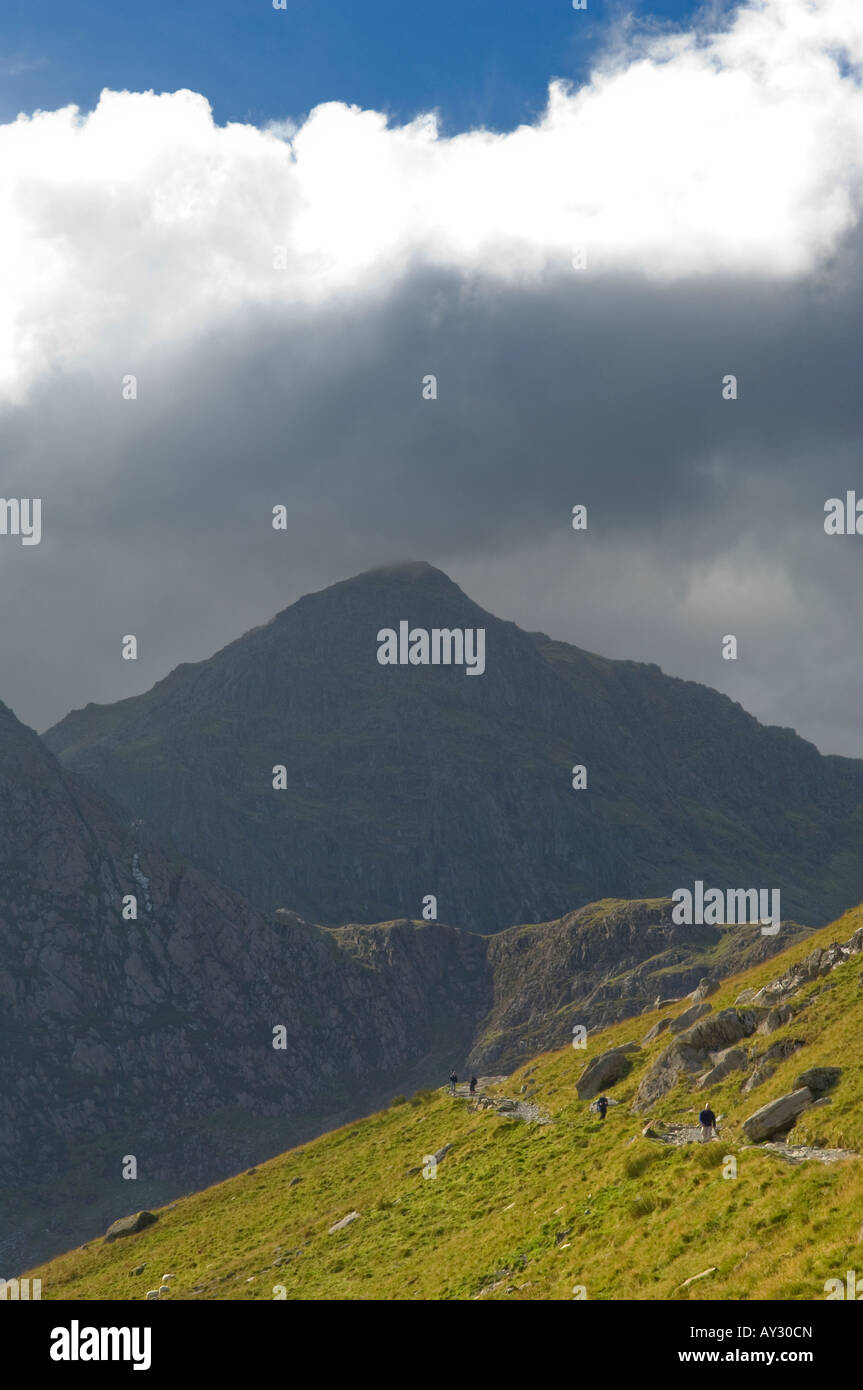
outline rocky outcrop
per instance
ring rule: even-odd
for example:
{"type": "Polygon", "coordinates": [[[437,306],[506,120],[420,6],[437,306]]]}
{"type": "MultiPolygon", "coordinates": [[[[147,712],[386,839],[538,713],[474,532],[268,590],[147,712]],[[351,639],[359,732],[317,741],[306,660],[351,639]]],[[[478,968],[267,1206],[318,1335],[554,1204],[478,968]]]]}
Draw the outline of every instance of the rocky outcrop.
{"type": "Polygon", "coordinates": [[[701,1019],[676,1038],[654,1063],[640,1083],[633,1105],[635,1112],[647,1110],[660,1098],[673,1089],[681,1075],[701,1073],[708,1062],[713,1063],[712,1053],[723,1053],[743,1038],[753,1035],[763,1016],[764,1010],[750,1009],[727,1009],[701,1019]]]}
{"type": "Polygon", "coordinates": [[[663,1018],[656,1023],[648,1032],[642,1040],[642,1046],[647,1046],[670,1027],[671,1020],[668,1018],[663,1018]]]}
{"type": "Polygon", "coordinates": [[[772,1076],[776,1069],[776,1064],[780,1061],[784,1060],[805,1044],[805,1040],[798,1037],[788,1037],[771,1044],[764,1053],[754,1058],[756,1064],[754,1070],[744,1083],[741,1089],[741,1094],[747,1094],[772,1076]]]}
{"type": "MultiPolygon", "coordinates": [[[[670,972],[688,988],[704,978],[699,956],[703,946],[700,930],[671,922],[671,902],[667,901],[593,904],[552,923],[510,929],[484,940],[493,996],[492,1008],[480,1025],[468,1065],[490,1071],[510,1069],[531,1055],[572,1041],[573,1028],[580,1024],[592,1030],[639,1014],[653,995],[657,977],[667,982],[670,972]]],[[[723,962],[730,969],[744,967],[763,953],[762,941],[772,950],[785,949],[792,939],[754,937],[750,926],[725,928],[723,962]]],[[[339,940],[348,934],[360,951],[369,929],[347,927],[339,932],[339,940]]],[[[668,1018],[657,1025],[661,1030],[671,1025],[668,1018]]],[[[709,1003],[699,1006],[709,1013],[709,1003]]]]}
{"type": "Polygon", "coordinates": [[[714,1059],[714,1065],[709,1071],[699,1078],[698,1085],[699,1089],[706,1089],[714,1086],[732,1072],[743,1068],[747,1061],[747,1051],[738,1047],[731,1047],[716,1055],[714,1059]]]}
{"type": "Polygon", "coordinates": [[[784,1004],[770,1010],[767,1016],[759,1026],[757,1032],[768,1034],[772,1033],[789,1022],[792,1016],[792,1009],[788,1004],[784,1004]]]}
{"type": "Polygon", "coordinates": [[[690,994],[689,998],[693,1004],[699,1004],[706,998],[717,991],[719,987],[719,982],[706,977],[699,981],[699,983],[695,990],[690,994]]]}
{"type": "Polygon", "coordinates": [[[793,1126],[800,1114],[812,1104],[815,1097],[809,1087],[803,1086],[774,1101],[768,1103],[745,1120],[742,1127],[745,1134],[754,1144],[788,1132],[793,1126]]]}
{"type": "Polygon", "coordinates": [[[863,928],[859,928],[846,943],[833,942],[828,948],[817,948],[802,961],[794,964],[783,976],[760,989],[753,997],[753,1002],[770,1006],[782,1003],[794,996],[804,985],[821,976],[828,974],[838,965],[842,964],[863,950],[863,928]]]}
{"type": "Polygon", "coordinates": [[[673,1035],[678,1034],[689,1028],[699,1019],[711,1011],[712,1006],[705,1003],[697,1003],[670,1021],[670,1031],[673,1035]]]}

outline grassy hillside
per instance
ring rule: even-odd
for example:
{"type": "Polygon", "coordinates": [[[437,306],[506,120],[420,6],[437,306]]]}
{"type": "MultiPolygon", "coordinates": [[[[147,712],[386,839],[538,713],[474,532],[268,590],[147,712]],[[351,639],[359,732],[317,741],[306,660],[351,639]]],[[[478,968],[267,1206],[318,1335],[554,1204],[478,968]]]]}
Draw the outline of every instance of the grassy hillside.
{"type": "MultiPolygon", "coordinates": [[[[841,1065],[843,1072],[830,1104],[803,1115],[790,1142],[863,1151],[863,954],[802,989],[793,1006],[817,996],[780,1031],[748,1040],[762,1050],[789,1034],[806,1042],[748,1097],[740,1094],[743,1073],[736,1073],[709,1093],[716,1113],[725,1115],[720,1143],[673,1148],[640,1136],[644,1118],[631,1114],[630,1103],[643,1072],[667,1044],[667,1033],[635,1056],[631,1073],[606,1094],[619,1101],[603,1124],[575,1094],[575,1081],[588,1058],[618,1043],[641,1038],[661,1015],[648,1014],[593,1035],[586,1052],[570,1047],[532,1060],[492,1090],[517,1099],[524,1085],[537,1088],[531,1100],[550,1116],[549,1124],[526,1123],[439,1092],[420,1094],[165,1209],[151,1229],[108,1246],[97,1240],[29,1273],[43,1280],[43,1299],[141,1299],[170,1271],[173,1299],[570,1299],[581,1284],[590,1299],[730,1299],[823,1300],[825,1280],[861,1265],[863,1161],[791,1165],[769,1152],[748,1148],[741,1122],[760,1106],[792,1089],[796,1074],[815,1065],[841,1065]],[[445,1144],[453,1145],[431,1180],[415,1169],[445,1144]],[[329,1234],[329,1227],[354,1210],[360,1217],[340,1233],[329,1234]],[[712,1265],[717,1272],[684,1290],[679,1286],[712,1265]],[[722,1177],[727,1154],[737,1157],[737,1177],[722,1177]]],[[[723,984],[710,1001],[715,1011],[731,1005],[743,988],[763,986],[816,947],[847,940],[863,922],[859,907],[816,935],[723,984]]],[[[651,1112],[653,1122],[694,1122],[704,1096],[684,1081],[651,1112]]]]}

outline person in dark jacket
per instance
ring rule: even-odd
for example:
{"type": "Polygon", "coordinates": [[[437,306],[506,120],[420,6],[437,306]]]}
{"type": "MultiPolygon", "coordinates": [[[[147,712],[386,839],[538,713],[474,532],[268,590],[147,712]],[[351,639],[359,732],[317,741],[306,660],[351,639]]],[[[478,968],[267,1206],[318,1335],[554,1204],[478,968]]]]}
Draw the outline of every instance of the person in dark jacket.
{"type": "Polygon", "coordinates": [[[716,1125],[716,1117],[707,1101],[704,1108],[699,1115],[699,1123],[701,1126],[701,1141],[705,1142],[711,1139],[716,1125]]]}
{"type": "Polygon", "coordinates": [[[471,1096],[475,1095],[477,1083],[477,1079],[475,1076],[471,1076],[469,1086],[469,1092],[471,1096]]]}
{"type": "Polygon", "coordinates": [[[449,1092],[451,1095],[455,1095],[455,1091],[458,1078],[456,1073],[452,1071],[449,1078],[449,1092]]]}
{"type": "Polygon", "coordinates": [[[606,1117],[607,1108],[609,1103],[607,1098],[603,1095],[597,1099],[597,1109],[600,1115],[601,1120],[604,1121],[606,1117]]]}

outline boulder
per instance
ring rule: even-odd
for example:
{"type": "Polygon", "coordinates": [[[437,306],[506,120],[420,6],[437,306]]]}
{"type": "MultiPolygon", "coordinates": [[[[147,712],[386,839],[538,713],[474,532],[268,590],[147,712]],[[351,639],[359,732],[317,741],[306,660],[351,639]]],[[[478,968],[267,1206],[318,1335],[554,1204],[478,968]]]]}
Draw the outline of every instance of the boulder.
{"type": "Polygon", "coordinates": [[[614,1084],[628,1072],[630,1063],[627,1053],[640,1050],[638,1043],[630,1042],[605,1052],[590,1060],[576,1083],[576,1088],[579,1099],[588,1101],[598,1095],[606,1088],[614,1084]]]}
{"type": "Polygon", "coordinates": [[[678,1286],[679,1289],[686,1288],[695,1282],[701,1279],[709,1276],[716,1272],[718,1267],[710,1267],[691,1277],[678,1286]]]}
{"type": "Polygon", "coordinates": [[[356,1211],[352,1211],[329,1228],[329,1234],[336,1233],[344,1229],[354,1221],[359,1218],[360,1213],[356,1211]]]}
{"type": "Polygon", "coordinates": [[[137,1213],[115,1221],[108,1229],[104,1238],[104,1243],[110,1243],[118,1238],[131,1235],[140,1232],[156,1222],[158,1218],[155,1214],[148,1211],[141,1211],[137,1213]]]}
{"type": "Polygon", "coordinates": [[[808,1087],[803,1086],[764,1106],[743,1122],[742,1128],[747,1137],[755,1144],[791,1130],[799,1115],[812,1104],[814,1097],[813,1093],[808,1087]]]}
{"type": "Polygon", "coordinates": [[[757,992],[755,988],[746,988],[736,998],[734,1002],[737,1005],[744,1005],[750,1003],[754,999],[757,992]]]}
{"type": "Polygon", "coordinates": [[[697,1022],[677,1039],[677,1044],[699,1050],[707,1055],[723,1051],[743,1038],[751,1036],[756,1030],[763,1017],[763,1010],[749,1008],[740,1010],[731,1008],[723,1010],[697,1022]]]}
{"type": "Polygon", "coordinates": [[[795,1088],[808,1087],[815,1095],[820,1095],[830,1089],[838,1083],[842,1073],[842,1068],[834,1066],[812,1067],[799,1075],[794,1082],[795,1088]]]}
{"type": "Polygon", "coordinates": [[[658,1021],[648,1032],[642,1040],[642,1046],[646,1046],[653,1041],[670,1026],[671,1020],[667,1017],[658,1021]]]}
{"type": "Polygon", "coordinates": [[[712,1011],[712,1005],[705,1003],[697,1003],[673,1019],[670,1024],[670,1030],[672,1034],[677,1034],[689,1028],[702,1017],[712,1011]]]}

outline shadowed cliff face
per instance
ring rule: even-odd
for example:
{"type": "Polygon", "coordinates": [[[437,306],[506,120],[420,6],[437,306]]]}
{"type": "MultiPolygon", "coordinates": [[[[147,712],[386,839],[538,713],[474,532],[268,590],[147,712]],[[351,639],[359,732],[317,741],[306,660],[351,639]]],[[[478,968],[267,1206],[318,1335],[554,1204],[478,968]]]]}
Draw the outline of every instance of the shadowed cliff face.
{"type": "Polygon", "coordinates": [[[469,1048],[484,988],[483,942],[470,934],[436,927],[431,951],[423,949],[428,930],[391,970],[366,965],[341,948],[334,934],[286,913],[263,916],[216,882],[165,853],[81,780],[63,771],[39,739],[0,705],[0,1051],[3,1063],[0,1109],[0,1169],[3,1173],[0,1268],[20,1249],[55,1250],[129,1207],[141,1207],[216,1178],[389,1099],[396,1089],[437,1081],[456,1052],[469,1048]],[[123,921],[122,900],[137,894],[138,921],[123,921]],[[137,1158],[138,1181],[121,1179],[126,1155],[137,1158]],[[277,1025],[286,1028],[285,1048],[272,1047],[277,1025]]]}
{"type": "MultiPolygon", "coordinates": [[[[118,1215],[169,1200],[387,1103],[394,1094],[441,1083],[452,1069],[510,1067],[534,1051],[566,1041],[574,1022],[590,1025],[640,1012],[655,996],[692,988],[705,971],[740,968],[722,930],[672,926],[668,903],[600,903],[561,920],[484,937],[449,926],[403,920],[371,927],[318,928],[283,908],[266,915],[160,846],[78,775],[64,771],[37,736],[0,705],[0,1050],[3,1060],[0,1112],[0,1267],[7,1277],[25,1263],[97,1233],[118,1215]],[[123,899],[136,895],[138,920],[123,920],[123,899]],[[123,1180],[130,1156],[137,1162],[137,1180],[123,1180]],[[273,1048],[274,1028],[285,1027],[284,1048],[273,1048]]],[[[757,928],[735,928],[738,955],[786,946],[790,937],[760,938],[757,928]]]]}
{"type": "Polygon", "coordinates": [[[191,860],[268,912],[282,904],[325,924],[420,916],[424,895],[435,894],[440,918],[483,933],[556,916],[601,897],[666,896],[697,878],[721,887],[779,887],[784,915],[822,924],[863,896],[863,762],[820,755],[790,730],[764,727],[727,698],[699,685],[666,677],[656,667],[609,661],[506,623],[479,609],[444,574],[425,564],[411,564],[373,571],[303,599],[207,661],[178,668],[144,696],[72,713],[44,737],[66,766],[86,773],[191,860]],[[469,677],[462,666],[379,665],[377,633],[402,621],[414,628],[486,629],[485,671],[469,677]],[[587,790],[572,790],[573,765],[587,766],[587,790]],[[274,766],[286,767],[286,789],[273,790],[274,766]]]}

